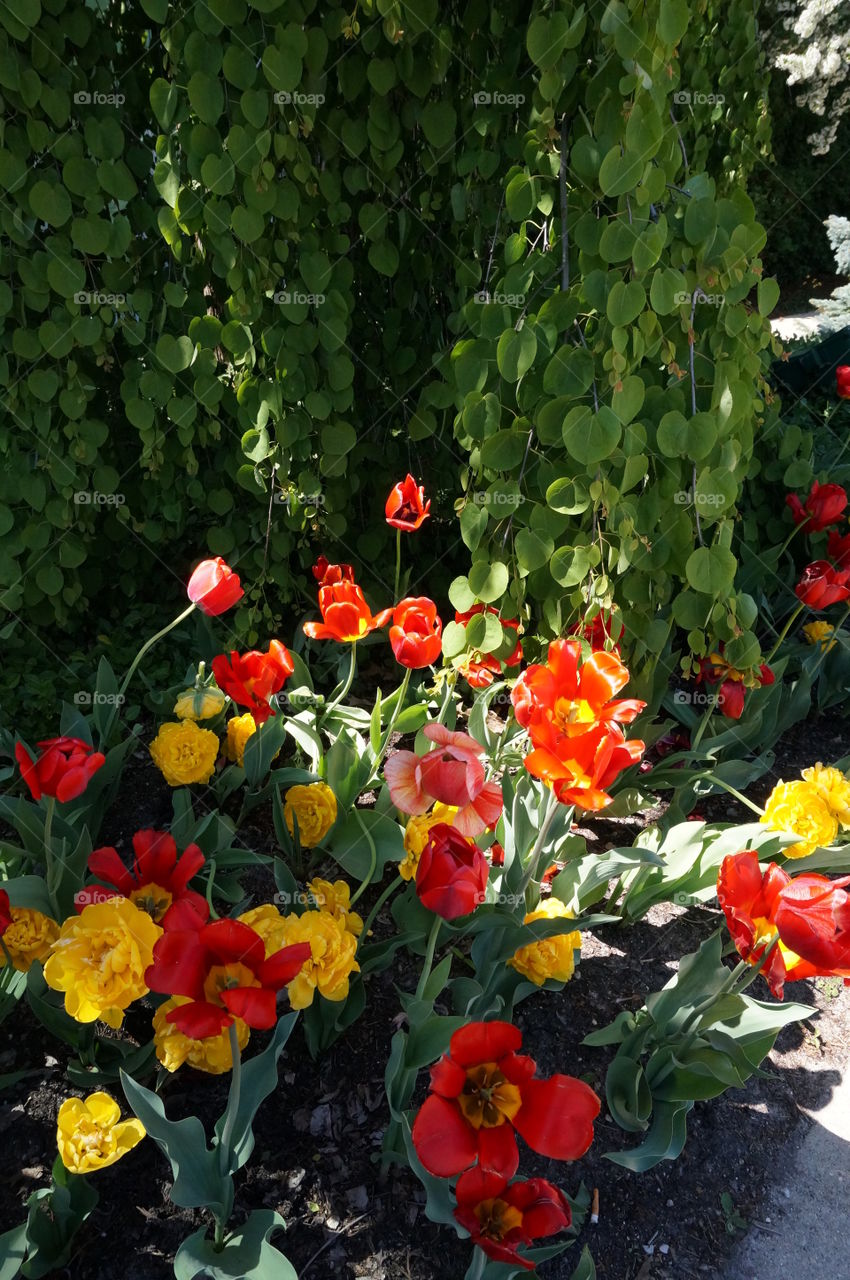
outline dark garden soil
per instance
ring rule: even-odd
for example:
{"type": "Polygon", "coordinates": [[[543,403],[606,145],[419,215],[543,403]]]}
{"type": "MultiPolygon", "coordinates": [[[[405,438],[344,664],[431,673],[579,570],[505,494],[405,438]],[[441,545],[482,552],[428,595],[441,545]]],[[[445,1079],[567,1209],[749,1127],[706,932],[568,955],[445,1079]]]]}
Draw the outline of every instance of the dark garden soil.
{"type": "MultiPolygon", "coordinates": [[[[382,1176],[377,1158],[387,1117],[381,1080],[399,1008],[397,988],[412,990],[416,973],[406,960],[368,979],[365,1014],[319,1062],[311,1061],[298,1026],[283,1054],[279,1089],[261,1107],[254,1154],[237,1178],[237,1210],[278,1209],[289,1227],[274,1240],[307,1280],[462,1280],[470,1247],[424,1217],[422,1192],[412,1173],[396,1167],[382,1176]]],[[[549,1176],[573,1196],[581,1183],[600,1192],[599,1224],[582,1226],[577,1245],[543,1266],[548,1280],[568,1280],[586,1243],[604,1280],[683,1280],[715,1274],[745,1222],[760,1221],[767,1186],[781,1179],[789,1144],[796,1142],[802,1109],[816,1112],[827,1103],[848,1060],[850,994],[837,979],[790,987],[789,996],[816,1008],[812,1018],[784,1029],[766,1065],[772,1074],[693,1108],[687,1143],[679,1159],[637,1176],[603,1159],[603,1152],[637,1145],[602,1112],[591,1152],[575,1165],[556,1164],[522,1151],[521,1174],[549,1176]]],[[[561,994],[543,993],[518,1006],[525,1047],[545,1074],[559,1070],[586,1078],[603,1097],[605,1072],[613,1049],[581,1047],[582,1038],[669,981],[682,954],[693,951],[718,925],[718,911],[664,906],[630,929],[608,926],[585,936],[580,969],[561,994]]],[[[169,1280],[178,1243],[205,1221],[201,1213],[173,1209],[168,1198],[167,1165],[149,1140],[111,1169],[93,1176],[101,1202],[79,1235],[77,1252],[61,1275],[71,1280],[169,1280]]],[[[0,1123],[0,1231],[21,1221],[26,1195],[47,1183],[55,1148],[55,1118],[62,1098],[75,1091],[63,1076],[69,1050],[49,1038],[23,1006],[3,1024],[0,1073],[31,1068],[33,1073],[5,1093],[0,1123]]],[[[127,771],[125,788],[101,836],[127,853],[127,835],[142,825],[167,825],[171,816],[170,794],[141,749],[127,771]]],[[[751,793],[761,800],[780,775],[792,777],[814,760],[834,761],[850,749],[847,721],[825,717],[794,728],[777,748],[775,767],[751,793]]],[[[183,1069],[165,1082],[161,1095],[173,1119],[194,1110],[209,1126],[224,1106],[228,1080],[183,1069]]],[[[601,845],[631,843],[639,822],[593,823],[601,845]]],[[[753,817],[721,796],[702,805],[701,815],[719,822],[753,817]]],[[[248,846],[273,853],[274,839],[267,829],[247,827],[241,832],[248,846]]],[[[127,1019],[127,1033],[147,1039],[147,1012],[137,1007],[127,1019]]],[[[266,1038],[255,1032],[252,1043],[260,1049],[266,1038]]],[[[751,994],[768,996],[760,980],[751,994]]]]}

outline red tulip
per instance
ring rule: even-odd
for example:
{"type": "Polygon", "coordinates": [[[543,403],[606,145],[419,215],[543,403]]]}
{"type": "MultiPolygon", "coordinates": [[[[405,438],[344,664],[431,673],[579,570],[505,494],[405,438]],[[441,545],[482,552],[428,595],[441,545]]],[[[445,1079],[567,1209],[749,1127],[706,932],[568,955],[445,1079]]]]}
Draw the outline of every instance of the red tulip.
{"type": "Polygon", "coordinates": [[[417,669],[432,665],[441,654],[442,621],[438,618],[435,603],[426,597],[404,599],[394,608],[389,635],[395,659],[406,668],[417,669]]]}
{"type": "Polygon", "coordinates": [[[40,753],[35,762],[21,742],[15,744],[15,757],[20,767],[22,777],[29,789],[34,800],[39,801],[43,795],[54,797],[61,803],[69,802],[83,794],[91,778],[105,763],[105,757],[102,753],[93,751],[91,745],[80,739],[65,736],[38,742],[40,753]]]}
{"type": "MultiPolygon", "coordinates": [[[[94,850],[88,859],[88,870],[100,881],[113,888],[118,895],[129,898],[164,928],[169,928],[177,915],[177,903],[193,908],[203,923],[209,911],[204,896],[188,888],[189,881],[204,865],[205,857],[197,845],[190,843],[178,858],[176,843],[170,833],[144,829],[133,835],[134,861],[132,871],[126,868],[114,847],[104,847],[94,850]]],[[[113,896],[100,883],[84,887],[74,895],[78,913],[91,903],[103,900],[104,895],[113,896]]]]}
{"type": "Polygon", "coordinates": [[[844,365],[839,365],[836,369],[837,394],[839,398],[850,399],[850,366],[844,365]]]}
{"type": "Polygon", "coordinates": [[[373,616],[360,587],[350,581],[343,581],[319,588],[319,606],[323,619],[322,623],[308,622],[303,624],[304,633],[310,638],[350,643],[360,640],[373,631],[386,625],[392,615],[392,609],[386,609],[373,616]]]}
{"type": "Polygon", "coordinates": [[[424,735],[437,746],[422,757],[411,751],[396,751],[385,763],[385,776],[393,804],[407,814],[423,814],[436,801],[459,809],[451,825],[464,836],[475,837],[496,823],[502,811],[503,799],[500,785],[494,781],[487,781],[482,758],[485,749],[468,734],[451,731],[439,724],[429,723],[423,728],[424,735]]]}
{"type": "Polygon", "coordinates": [[[456,1187],[457,1208],[454,1217],[469,1233],[473,1244],[479,1247],[490,1259],[533,1271],[535,1262],[518,1254],[518,1248],[532,1244],[535,1239],[552,1235],[570,1227],[571,1210],[565,1195],[548,1181],[538,1178],[515,1182],[509,1186],[507,1178],[475,1168],[463,1173],[456,1187]]]}
{"type": "Polygon", "coordinates": [[[537,1153],[556,1159],[576,1160],[586,1152],[593,1139],[593,1122],[601,1109],[598,1097],[583,1081],[560,1073],[544,1079],[536,1077],[536,1064],[530,1057],[516,1053],[523,1043],[520,1030],[509,1022],[472,1022],[452,1034],[449,1051],[431,1069],[431,1088],[414,1121],[412,1137],[419,1160],[427,1171],[438,1177],[452,1177],[474,1167],[483,1174],[494,1174],[508,1180],[516,1173],[519,1159],[516,1133],[537,1153]]]}
{"type": "Polygon", "coordinates": [[[506,641],[512,629],[517,635],[516,642],[508,657],[500,660],[494,653],[483,653],[475,651],[458,669],[472,688],[487,688],[504,673],[504,668],[520,665],[523,655],[522,646],[518,637],[519,621],[515,619],[502,619],[495,607],[479,603],[465,613],[456,611],[455,620],[458,624],[465,625],[475,616],[485,612],[498,617],[503,629],[507,628],[506,641]]]}
{"type": "Polygon", "coordinates": [[[551,785],[558,801],[589,811],[599,811],[613,800],[608,791],[621,772],[640,761],[646,743],[637,739],[627,740],[618,726],[598,723],[581,735],[565,739],[555,746],[537,746],[525,758],[524,763],[528,772],[551,785]]]}
{"type": "Polygon", "coordinates": [[[520,677],[512,691],[512,700],[518,723],[528,729],[533,742],[537,743],[539,737],[548,742],[553,732],[558,739],[577,737],[601,723],[631,723],[647,703],[636,699],[613,700],[615,695],[629,680],[629,671],[612,652],[596,651],[581,666],[581,645],[579,641],[560,639],[550,643],[546,665],[532,663],[520,677]]]}
{"type": "Polygon", "coordinates": [[[829,530],[827,546],[828,552],[837,569],[850,569],[850,532],[841,536],[837,530],[829,530]]]}
{"type": "Polygon", "coordinates": [[[326,556],[320,555],[312,568],[312,574],[320,586],[326,586],[345,581],[354,583],[354,570],[350,564],[330,564],[326,556]]]}
{"type": "Polygon", "coordinates": [[[816,611],[824,609],[832,604],[850,598],[850,568],[841,570],[826,561],[816,561],[806,567],[795,589],[796,594],[803,604],[816,611]]]}
{"type": "Polygon", "coordinates": [[[808,532],[818,532],[837,522],[847,504],[847,494],[841,486],[835,483],[820,485],[815,481],[805,503],[802,505],[797,495],[786,495],[786,503],[792,511],[794,523],[798,525],[806,523],[808,532]]]}
{"type": "Polygon", "coordinates": [[[294,666],[287,648],[279,640],[272,640],[266,653],[251,651],[241,655],[235,651],[231,651],[229,658],[225,655],[217,655],[212,662],[212,668],[218,687],[237,703],[250,711],[257,725],[265,723],[274,712],[268,700],[282,688],[286,680],[294,672],[294,666]]]}
{"type": "Polygon", "coordinates": [[[743,682],[729,678],[723,681],[720,685],[715,698],[717,707],[725,717],[735,720],[740,719],[744,709],[745,697],[745,691],[743,682]]]}
{"type": "Polygon", "coordinates": [[[625,627],[621,623],[616,639],[613,634],[613,621],[611,613],[606,614],[600,611],[590,623],[577,623],[568,629],[570,635],[581,635],[590,645],[592,652],[601,650],[613,652],[619,657],[620,652],[619,643],[625,633],[625,627]]]}
{"type": "Polygon", "coordinates": [[[238,576],[221,557],[201,561],[192,573],[187,588],[188,597],[201,611],[210,616],[216,616],[225,612],[241,599],[244,593],[238,576]]]}
{"type": "Polygon", "coordinates": [[[845,886],[850,885],[850,875],[833,881],[819,874],[805,873],[796,877],[781,890],[775,912],[775,922],[782,943],[805,963],[813,965],[821,976],[841,976],[850,985],[850,897],[845,886]]]}
{"type": "Polygon", "coordinates": [[[276,992],[295,978],[312,953],[309,943],[299,943],[283,948],[265,959],[265,945],[261,936],[244,923],[229,919],[220,919],[197,928],[171,928],[165,931],[154,946],[153,962],[146,971],[145,980],[151,990],[165,994],[187,996],[189,1003],[175,1007],[166,1017],[184,1034],[194,1040],[220,1034],[237,1016],[254,1029],[268,1029],[276,1025],[276,992]]]}
{"type": "Polygon", "coordinates": [[[427,843],[420,857],[416,875],[416,892],[423,905],[447,921],[470,914],[484,900],[488,878],[488,865],[483,853],[474,842],[461,834],[455,827],[440,822],[430,829],[427,843]]]}
{"type": "Polygon", "coordinates": [[[0,889],[0,938],[10,926],[12,922],[10,902],[7,891],[0,889]]]}
{"type": "Polygon", "coordinates": [[[404,481],[396,484],[388,497],[385,508],[386,521],[390,526],[403,531],[411,532],[418,529],[430,513],[430,499],[426,502],[423,486],[418,486],[413,477],[408,473],[404,481]]]}

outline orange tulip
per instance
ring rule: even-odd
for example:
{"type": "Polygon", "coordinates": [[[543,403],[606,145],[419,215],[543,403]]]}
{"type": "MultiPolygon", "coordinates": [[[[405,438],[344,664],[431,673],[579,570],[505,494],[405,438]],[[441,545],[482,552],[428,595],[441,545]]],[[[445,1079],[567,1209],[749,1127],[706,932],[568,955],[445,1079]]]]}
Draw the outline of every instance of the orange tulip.
{"type": "Polygon", "coordinates": [[[322,623],[308,622],[303,625],[304,633],[312,639],[331,640],[349,643],[358,641],[371,632],[386,625],[392,617],[392,609],[381,610],[376,616],[372,614],[360,587],[351,582],[345,580],[319,588],[319,606],[323,619],[322,623]]]}

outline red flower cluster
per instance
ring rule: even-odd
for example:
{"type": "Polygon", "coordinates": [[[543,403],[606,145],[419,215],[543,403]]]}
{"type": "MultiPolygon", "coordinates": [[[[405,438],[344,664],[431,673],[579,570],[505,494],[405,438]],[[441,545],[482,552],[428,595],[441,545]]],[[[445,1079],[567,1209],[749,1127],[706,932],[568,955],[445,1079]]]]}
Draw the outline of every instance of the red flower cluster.
{"type": "Polygon", "coordinates": [[[453,826],[441,823],[432,826],[418,864],[416,876],[416,892],[423,905],[446,920],[452,920],[471,913],[485,898],[489,869],[484,853],[472,840],[463,835],[453,826]]]}
{"type": "Polygon", "coordinates": [[[192,574],[187,587],[188,597],[201,611],[210,616],[220,615],[241,599],[244,593],[238,576],[221,557],[201,561],[192,574]]]}
{"type": "Polygon", "coordinates": [[[7,891],[0,889],[0,938],[10,926],[12,922],[10,902],[7,891]]]}
{"type": "Polygon", "coordinates": [[[312,568],[312,574],[320,586],[327,586],[339,583],[343,581],[354,582],[354,570],[350,564],[331,564],[325,555],[320,555],[312,568]]]}
{"type": "Polygon", "coordinates": [[[423,814],[436,801],[459,809],[451,826],[462,835],[474,837],[496,824],[502,811],[503,801],[501,787],[494,781],[487,781],[482,758],[485,748],[468,734],[450,731],[440,723],[428,723],[423,730],[424,735],[437,745],[422,757],[411,751],[396,751],[385,763],[385,776],[393,804],[406,814],[423,814]]]}
{"type": "Polygon", "coordinates": [[[807,524],[807,532],[818,532],[839,521],[848,501],[845,489],[836,483],[829,483],[822,485],[815,481],[804,505],[796,495],[790,494],[786,496],[786,504],[790,509],[796,525],[807,524]]]}
{"type": "Polygon", "coordinates": [[[568,635],[579,635],[589,643],[592,651],[605,650],[612,652],[619,657],[620,652],[619,643],[625,632],[625,627],[621,624],[617,635],[614,637],[613,617],[611,613],[599,612],[590,623],[577,623],[569,628],[568,635]]]}
{"type": "Polygon", "coordinates": [[[178,858],[176,843],[169,833],[146,829],[137,832],[133,837],[134,859],[132,871],[127,869],[114,847],[103,847],[93,851],[89,858],[88,870],[99,879],[97,884],[86,886],[74,895],[78,913],[91,903],[101,901],[105,895],[126,897],[148,913],[156,923],[166,928],[178,917],[177,904],[192,908],[202,922],[207,918],[208,910],[205,897],[188,888],[189,881],[200,871],[206,859],[197,844],[189,844],[178,858]],[[105,887],[112,886],[114,894],[105,887]]]}
{"type": "Polygon", "coordinates": [[[56,798],[61,804],[75,799],[84,793],[92,776],[105,764],[105,755],[94,751],[91,745],[78,738],[62,736],[38,742],[40,754],[34,761],[22,743],[15,743],[15,757],[21,771],[21,775],[35,801],[40,801],[43,795],[56,798]]]}
{"type": "Polygon", "coordinates": [[[601,1108],[597,1095],[580,1080],[560,1073],[544,1079],[537,1077],[535,1061],[518,1053],[523,1040],[520,1032],[511,1022],[472,1022],[452,1035],[449,1051],[431,1068],[431,1088],[414,1121],[412,1136],[417,1155],[424,1168],[434,1176],[448,1178],[458,1175],[456,1218],[489,1257],[533,1269],[516,1251],[536,1237],[549,1235],[570,1225],[569,1209],[562,1194],[549,1183],[536,1179],[508,1185],[519,1167],[518,1133],[534,1151],[554,1159],[575,1160],[585,1153],[593,1140],[593,1123],[601,1108]]]}
{"type": "Polygon", "coordinates": [[[285,646],[279,640],[271,640],[267,653],[251,651],[241,655],[235,651],[231,651],[229,658],[225,655],[217,655],[212,662],[212,668],[217,684],[232,700],[250,711],[257,725],[264,724],[274,713],[268,700],[282,688],[286,680],[295,671],[291,656],[285,646]]]}
{"type": "Polygon", "coordinates": [[[741,957],[754,964],[761,962],[768,946],[775,943],[764,968],[764,975],[773,994],[782,1000],[785,982],[817,976],[841,976],[850,985],[850,876],[833,881],[819,874],[807,873],[792,877],[774,862],[762,873],[756,852],[744,851],[724,858],[718,877],[717,893],[731,936],[741,957]]]}
{"type": "Polygon", "coordinates": [[[722,651],[701,660],[697,683],[704,681],[711,684],[719,684],[715,697],[715,705],[724,717],[735,720],[740,719],[744,709],[746,689],[758,686],[765,686],[775,684],[775,676],[770,666],[762,663],[759,668],[743,671],[735,668],[725,661],[722,651]]]}
{"type": "Polygon", "coordinates": [[[187,996],[189,1002],[173,1008],[166,1017],[185,1035],[196,1040],[217,1035],[239,1017],[250,1027],[264,1030],[275,1026],[277,993],[296,977],[312,950],[307,942],[284,947],[266,959],[264,941],[257,932],[238,920],[220,919],[208,924],[191,909],[183,906],[154,946],[152,963],[146,971],[145,980],[150,989],[163,994],[187,996]]]}
{"type": "MultiPolygon", "coordinates": [[[[508,655],[502,661],[493,653],[473,652],[459,669],[472,688],[485,688],[490,686],[496,678],[503,674],[504,668],[518,666],[522,660],[523,650],[517,634],[516,642],[508,655]]],[[[455,622],[465,625],[475,616],[486,612],[499,618],[499,611],[493,606],[480,603],[465,612],[455,612],[455,622]]],[[[519,623],[517,619],[500,619],[503,631],[518,633],[519,623]]]]}
{"type": "Polygon", "coordinates": [[[802,603],[814,611],[821,611],[832,604],[850,599],[850,565],[846,568],[835,567],[827,561],[821,560],[809,564],[805,569],[795,589],[795,593],[802,603]]]}
{"type": "Polygon", "coordinates": [[[424,486],[417,486],[415,479],[409,473],[404,481],[397,483],[392,490],[386,502],[385,509],[386,522],[392,527],[405,532],[412,532],[418,529],[429,515],[431,506],[430,499],[425,501],[424,486]]]}
{"type": "Polygon", "coordinates": [[[423,668],[436,662],[441,653],[442,645],[442,621],[438,616],[434,602],[425,597],[403,599],[393,610],[389,637],[395,658],[401,665],[411,669],[423,668]]]}
{"type": "Polygon", "coordinates": [[[612,800],[607,790],[622,770],[639,761],[645,746],[641,740],[627,741],[619,725],[631,722],[647,704],[637,699],[611,700],[628,681],[630,673],[614,654],[598,650],[580,667],[581,642],[561,639],[550,644],[547,665],[533,664],[520,676],[511,693],[514,712],[520,725],[528,730],[533,750],[524,758],[527,771],[551,785],[559,801],[588,810],[599,810],[612,800]]]}
{"type": "Polygon", "coordinates": [[[850,366],[845,365],[841,365],[836,367],[836,387],[838,398],[850,399],[850,366]]]}

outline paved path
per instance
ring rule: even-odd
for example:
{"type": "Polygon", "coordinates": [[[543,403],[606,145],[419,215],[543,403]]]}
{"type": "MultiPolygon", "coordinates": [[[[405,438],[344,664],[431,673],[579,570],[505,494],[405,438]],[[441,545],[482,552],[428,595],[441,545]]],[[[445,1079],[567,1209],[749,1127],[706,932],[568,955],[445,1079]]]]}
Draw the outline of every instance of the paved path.
{"type": "Polygon", "coordinates": [[[850,1248],[847,1237],[848,1208],[850,1204],[850,1074],[846,1074],[825,1108],[808,1114],[812,1121],[808,1132],[786,1165],[776,1170],[779,1182],[763,1212],[769,1219],[770,1231],[753,1226],[716,1280],[810,1280],[821,1275],[838,1280],[850,1279],[850,1248]]]}

